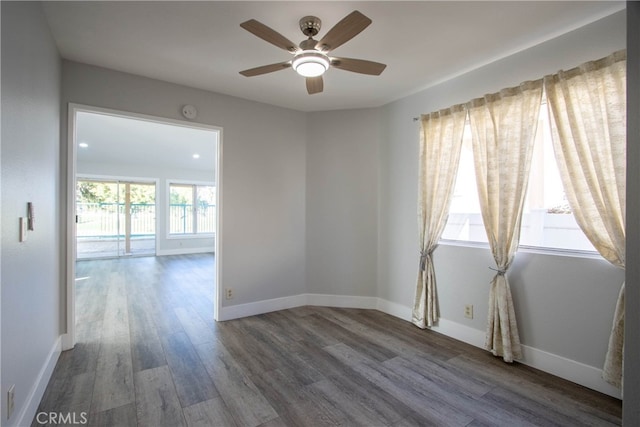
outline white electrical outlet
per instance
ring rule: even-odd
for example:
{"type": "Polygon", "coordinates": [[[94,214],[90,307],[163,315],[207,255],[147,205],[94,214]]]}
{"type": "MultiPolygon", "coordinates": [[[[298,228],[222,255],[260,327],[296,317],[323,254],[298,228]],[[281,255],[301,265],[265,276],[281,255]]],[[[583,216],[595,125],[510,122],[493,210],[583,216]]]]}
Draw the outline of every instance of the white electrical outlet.
{"type": "Polygon", "coordinates": [[[230,288],[226,288],[225,291],[226,299],[228,300],[233,298],[233,290],[230,288]]]}
{"type": "Polygon", "coordinates": [[[473,305],[465,305],[464,308],[464,317],[469,319],[473,319],[473,305]]]}
{"type": "Polygon", "coordinates": [[[10,418],[13,412],[15,405],[15,384],[10,386],[7,392],[7,419],[11,419],[10,418]]]}

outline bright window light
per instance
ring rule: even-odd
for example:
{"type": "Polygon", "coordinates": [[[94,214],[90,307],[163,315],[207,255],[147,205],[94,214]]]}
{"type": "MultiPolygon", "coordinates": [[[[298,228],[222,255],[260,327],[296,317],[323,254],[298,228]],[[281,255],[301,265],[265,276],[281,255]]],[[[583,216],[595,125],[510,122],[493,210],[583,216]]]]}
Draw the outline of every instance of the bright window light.
{"type": "MultiPolygon", "coordinates": [[[[554,154],[547,105],[543,103],[540,110],[528,187],[523,215],[520,239],[521,246],[567,250],[588,251],[596,250],[579,227],[567,201],[554,154]]],[[[463,142],[455,188],[447,223],[441,239],[447,240],[477,242],[488,242],[484,227],[478,199],[471,137],[472,133],[468,119],[463,134],[463,142]]]]}
{"type": "Polygon", "coordinates": [[[216,218],[216,187],[212,185],[205,185],[174,183],[170,183],[169,188],[169,233],[172,235],[187,235],[210,234],[215,232],[216,218]]]}

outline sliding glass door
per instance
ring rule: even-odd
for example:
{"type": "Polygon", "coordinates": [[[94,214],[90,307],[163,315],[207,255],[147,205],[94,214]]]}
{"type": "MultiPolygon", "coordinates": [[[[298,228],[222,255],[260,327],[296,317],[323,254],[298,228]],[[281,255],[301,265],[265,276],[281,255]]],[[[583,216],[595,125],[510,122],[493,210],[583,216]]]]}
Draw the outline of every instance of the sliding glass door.
{"type": "Polygon", "coordinates": [[[76,197],[76,217],[77,255],[78,259],[150,255],[155,255],[156,221],[155,183],[114,180],[79,179],[77,180],[76,197]]]}

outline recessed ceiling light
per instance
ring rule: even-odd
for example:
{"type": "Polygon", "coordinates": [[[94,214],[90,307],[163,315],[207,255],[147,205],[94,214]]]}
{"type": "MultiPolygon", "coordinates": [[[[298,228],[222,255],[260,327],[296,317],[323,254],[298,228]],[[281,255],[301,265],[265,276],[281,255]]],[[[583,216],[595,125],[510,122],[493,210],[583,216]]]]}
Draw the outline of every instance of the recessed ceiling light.
{"type": "Polygon", "coordinates": [[[192,157],[195,159],[199,159],[200,157],[200,155],[196,153],[195,155],[194,153],[192,157]]]}
{"type": "Polygon", "coordinates": [[[89,144],[88,146],[88,143],[84,142],[80,142],[78,145],[80,146],[78,147],[84,148],[88,148],[89,144]]]}

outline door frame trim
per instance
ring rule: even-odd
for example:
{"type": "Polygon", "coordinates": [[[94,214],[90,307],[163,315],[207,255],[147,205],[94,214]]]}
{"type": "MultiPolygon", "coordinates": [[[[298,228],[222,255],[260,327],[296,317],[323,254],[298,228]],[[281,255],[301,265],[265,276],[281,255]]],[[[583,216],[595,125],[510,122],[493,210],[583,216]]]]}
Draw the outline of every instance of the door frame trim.
{"type": "MultiPolygon", "coordinates": [[[[75,288],[76,237],[75,218],[76,206],[75,195],[77,168],[76,129],[77,113],[82,112],[94,113],[141,120],[177,126],[207,130],[217,132],[215,181],[216,185],[216,216],[215,265],[214,320],[218,321],[221,310],[222,300],[222,255],[221,251],[222,243],[222,210],[223,200],[222,175],[223,131],[222,127],[207,124],[130,112],[75,103],[68,103],[67,131],[66,206],[66,281],[66,332],[62,337],[62,350],[72,349],[76,344],[75,305],[75,288]]],[[[160,186],[156,185],[156,196],[160,186]]],[[[158,240],[156,235],[156,254],[158,240]]]]}

